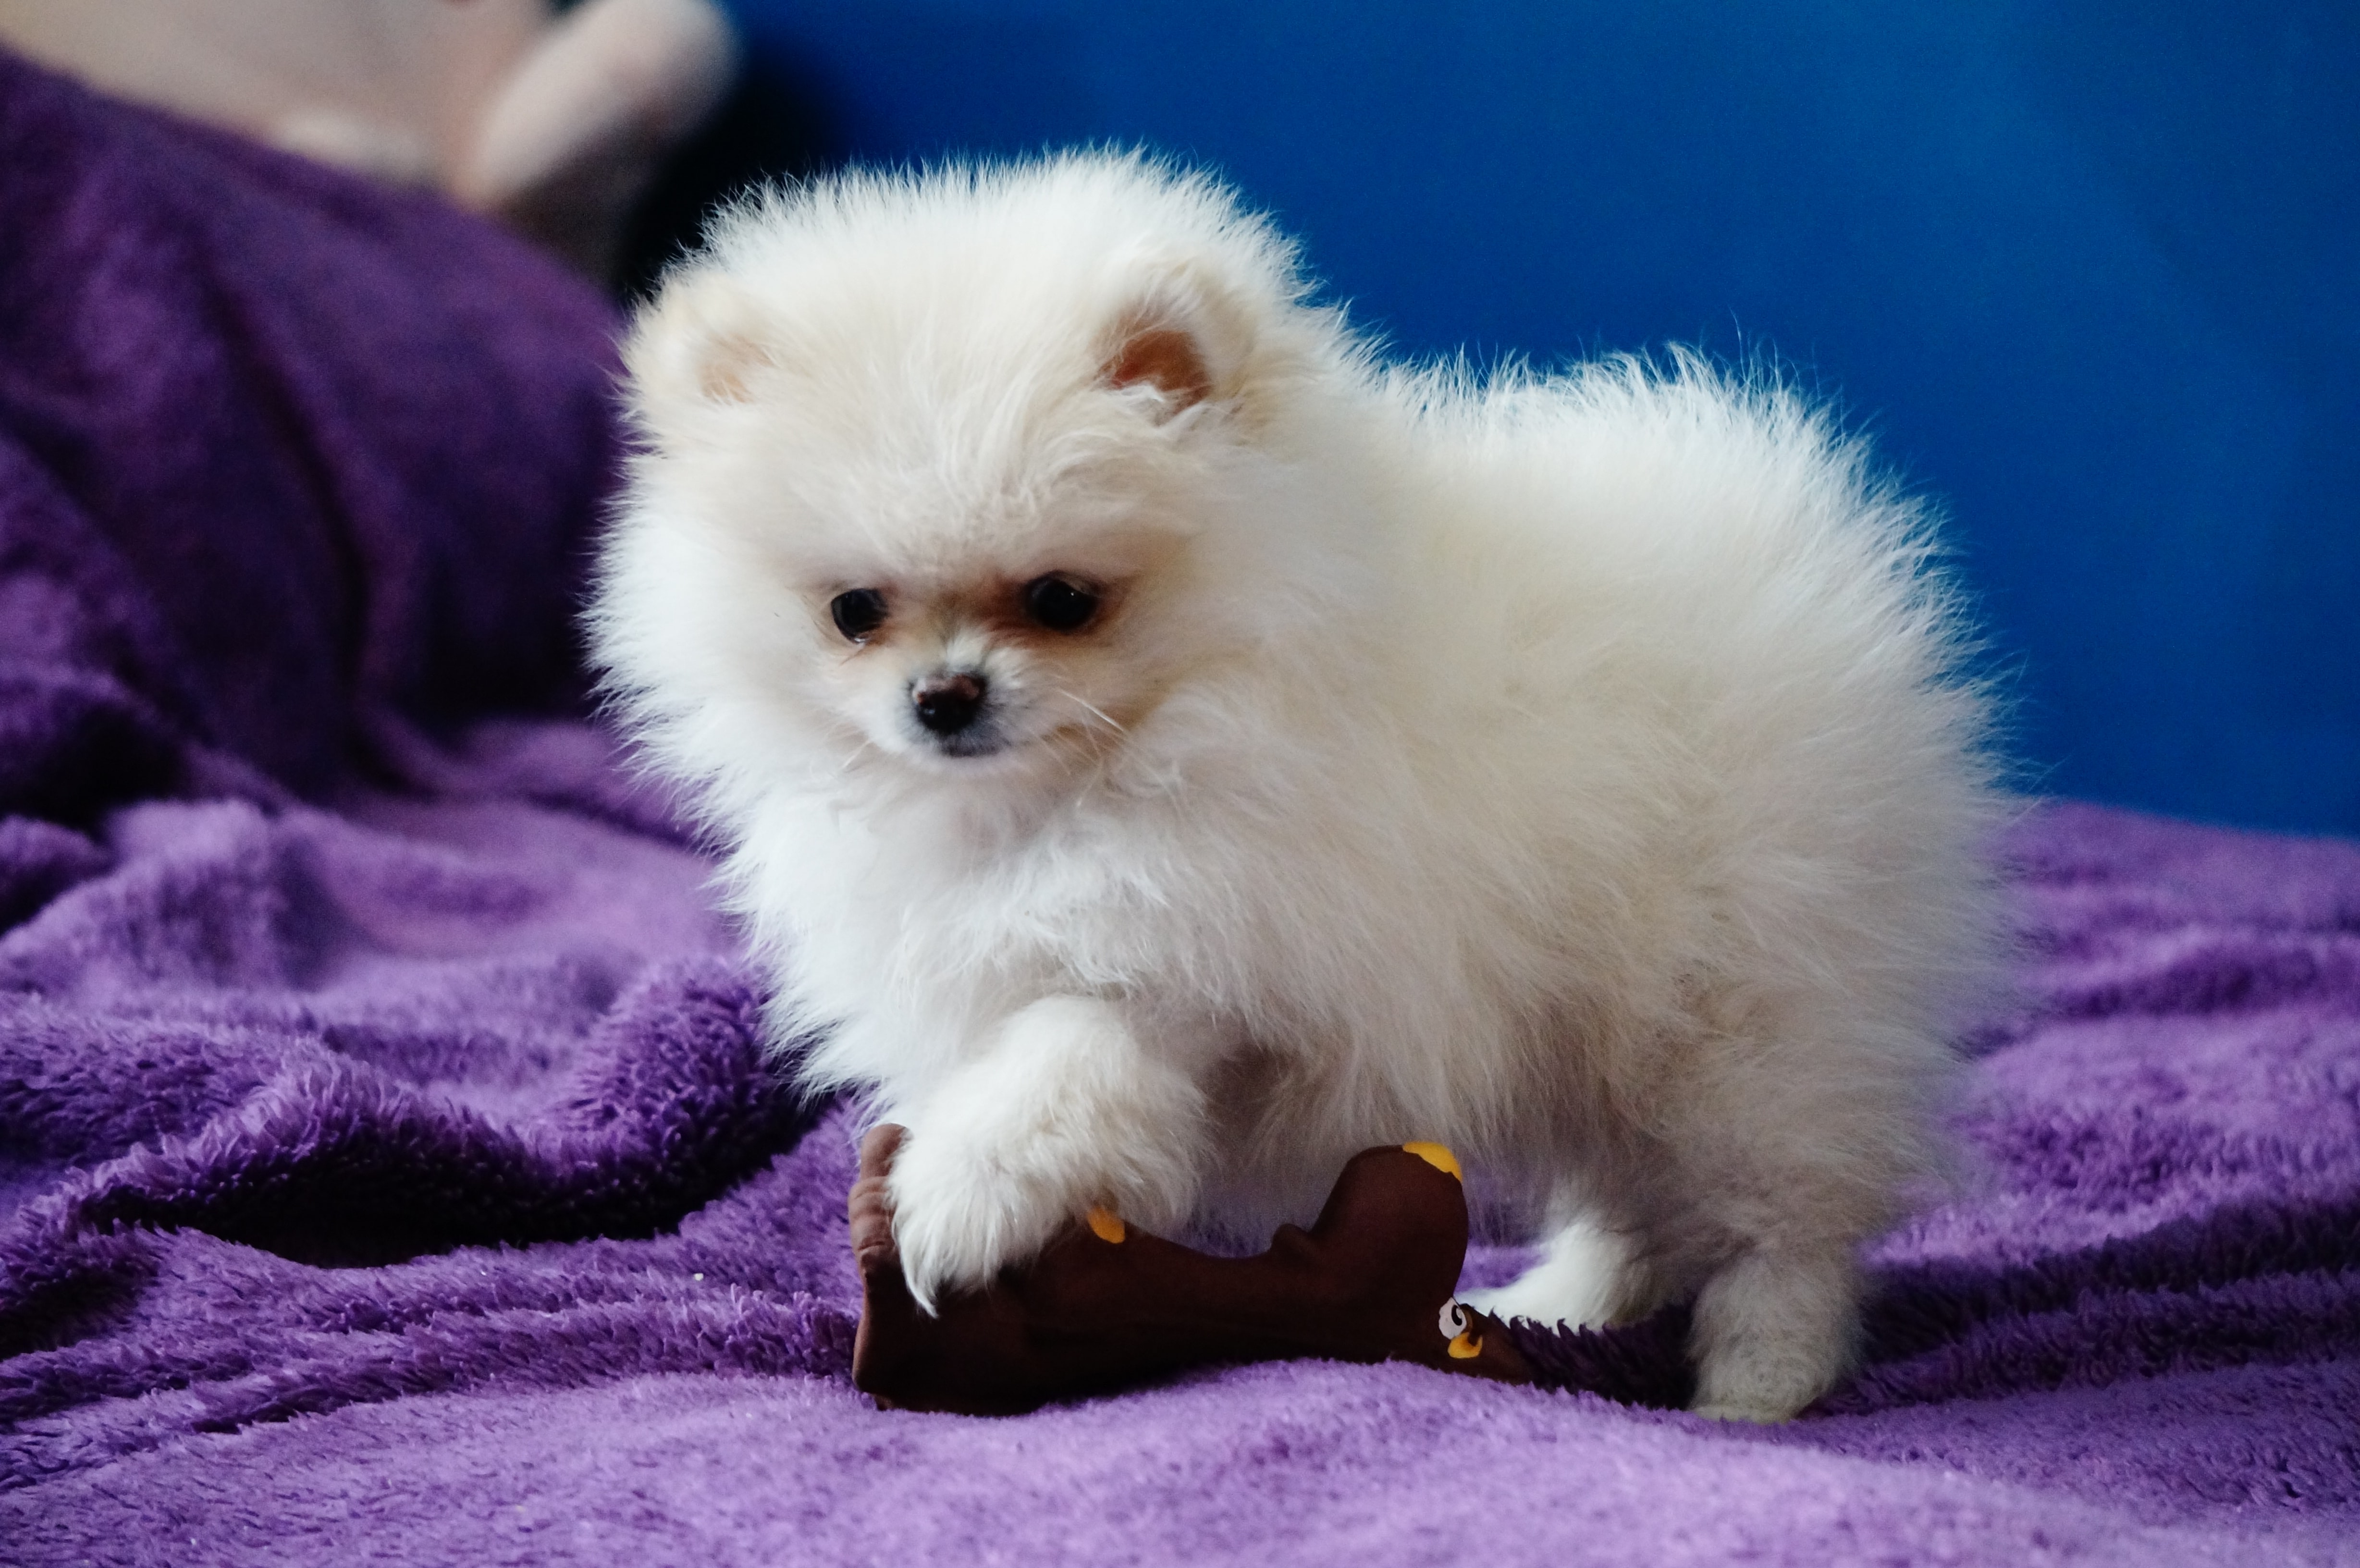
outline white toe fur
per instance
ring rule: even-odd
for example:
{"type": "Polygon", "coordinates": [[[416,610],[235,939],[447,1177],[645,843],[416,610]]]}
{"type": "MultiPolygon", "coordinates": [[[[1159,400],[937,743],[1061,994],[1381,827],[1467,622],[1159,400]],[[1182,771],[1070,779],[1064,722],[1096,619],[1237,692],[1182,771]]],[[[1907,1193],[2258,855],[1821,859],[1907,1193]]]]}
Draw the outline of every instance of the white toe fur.
{"type": "Polygon", "coordinates": [[[1625,1239],[1588,1221],[1577,1221],[1559,1229],[1545,1242],[1541,1258],[1515,1280],[1504,1286],[1461,1293],[1459,1299],[1503,1322],[1524,1317],[1545,1326],[1599,1327],[1620,1320],[1629,1310],[1630,1247],[1625,1239]]]}

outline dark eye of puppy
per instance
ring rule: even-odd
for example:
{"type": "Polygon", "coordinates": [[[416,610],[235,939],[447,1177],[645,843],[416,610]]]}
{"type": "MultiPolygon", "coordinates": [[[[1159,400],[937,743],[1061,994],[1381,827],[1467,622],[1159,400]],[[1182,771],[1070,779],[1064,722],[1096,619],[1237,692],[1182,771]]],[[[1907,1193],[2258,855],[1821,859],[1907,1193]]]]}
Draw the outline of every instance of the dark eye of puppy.
{"type": "Polygon", "coordinates": [[[872,589],[856,589],[840,593],[831,601],[830,610],[835,625],[847,638],[857,643],[864,641],[887,619],[887,602],[882,593],[872,589]]]}
{"type": "Polygon", "coordinates": [[[1059,574],[1047,574],[1025,583],[1020,593],[1023,614],[1036,624],[1054,632],[1070,633],[1082,629],[1097,615],[1101,601],[1098,593],[1074,579],[1059,574]]]}

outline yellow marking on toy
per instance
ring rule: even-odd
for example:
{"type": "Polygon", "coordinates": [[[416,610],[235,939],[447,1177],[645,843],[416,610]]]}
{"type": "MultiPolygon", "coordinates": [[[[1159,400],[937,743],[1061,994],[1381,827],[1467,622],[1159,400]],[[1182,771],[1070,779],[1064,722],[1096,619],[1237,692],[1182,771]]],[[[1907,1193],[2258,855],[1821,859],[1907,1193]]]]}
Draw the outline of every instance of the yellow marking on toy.
{"type": "Polygon", "coordinates": [[[1109,1243],[1122,1243],[1127,1234],[1125,1224],[1119,1215],[1105,1208],[1093,1206],[1087,1213],[1087,1221],[1092,1232],[1101,1239],[1109,1243]]]}
{"type": "Polygon", "coordinates": [[[1440,1144],[1432,1142],[1410,1142],[1402,1146],[1404,1150],[1417,1156],[1431,1165],[1456,1179],[1464,1181],[1461,1170],[1451,1150],[1440,1144]]]}
{"type": "Polygon", "coordinates": [[[1450,1341],[1447,1348],[1448,1355],[1453,1359],[1470,1359],[1480,1356],[1483,1345],[1480,1336],[1469,1330],[1460,1334],[1450,1341]]]}

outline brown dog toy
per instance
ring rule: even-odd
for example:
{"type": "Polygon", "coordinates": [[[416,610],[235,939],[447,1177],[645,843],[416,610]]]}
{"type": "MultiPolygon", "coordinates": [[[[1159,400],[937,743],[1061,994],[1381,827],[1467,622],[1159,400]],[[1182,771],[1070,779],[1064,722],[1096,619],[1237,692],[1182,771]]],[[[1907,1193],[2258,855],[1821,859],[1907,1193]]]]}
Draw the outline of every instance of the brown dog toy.
{"type": "Polygon", "coordinates": [[[1127,1226],[1104,1210],[1066,1229],[1028,1265],[1005,1270],[990,1287],[945,1299],[931,1317],[912,1298],[900,1264],[886,1181],[904,1130],[889,1123],[866,1135],[849,1204],[852,1241],[865,1295],[854,1356],[854,1382],[882,1408],[1014,1415],[1054,1400],[1130,1385],[1193,1366],[1308,1356],[1364,1363],[1394,1359],[1511,1382],[1532,1382],[1534,1373],[1500,1323],[1452,1301],[1469,1237],[1468,1210],[1455,1160],[1437,1144],[1369,1149],[1348,1161],[1313,1227],[1280,1226],[1266,1252],[1246,1258],[1216,1258],[1127,1226]]]}

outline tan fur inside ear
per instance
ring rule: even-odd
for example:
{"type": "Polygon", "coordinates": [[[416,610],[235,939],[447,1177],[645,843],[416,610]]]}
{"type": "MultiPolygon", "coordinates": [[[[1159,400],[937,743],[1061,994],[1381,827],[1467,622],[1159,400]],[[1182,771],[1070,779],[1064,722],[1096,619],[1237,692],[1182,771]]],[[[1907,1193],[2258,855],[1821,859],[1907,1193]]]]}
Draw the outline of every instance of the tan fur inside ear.
{"type": "Polygon", "coordinates": [[[699,346],[694,375],[698,390],[708,400],[737,403],[749,400],[751,377],[756,369],[768,362],[768,356],[751,340],[740,335],[725,335],[710,339],[699,346]]]}
{"type": "Polygon", "coordinates": [[[1161,394],[1160,417],[1168,419],[1206,402],[1234,403],[1249,395],[1255,336],[1252,313],[1211,265],[1185,257],[1140,256],[1125,268],[1131,282],[1125,308],[1111,315],[1111,327],[1101,340],[1100,380],[1112,387],[1152,387],[1161,394]]]}
{"type": "Polygon", "coordinates": [[[1173,416],[1205,400],[1214,391],[1214,378],[1201,346],[1191,333],[1175,325],[1127,322],[1125,332],[1103,367],[1103,380],[1116,388],[1150,384],[1162,392],[1173,416]]]}
{"type": "Polygon", "coordinates": [[[627,361],[648,397],[660,404],[741,403],[750,399],[760,370],[776,363],[756,306],[720,278],[691,277],[671,283],[640,318],[626,348],[627,361]]]}

